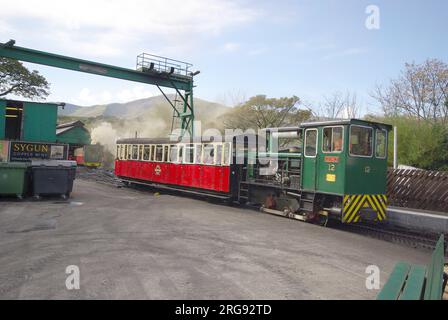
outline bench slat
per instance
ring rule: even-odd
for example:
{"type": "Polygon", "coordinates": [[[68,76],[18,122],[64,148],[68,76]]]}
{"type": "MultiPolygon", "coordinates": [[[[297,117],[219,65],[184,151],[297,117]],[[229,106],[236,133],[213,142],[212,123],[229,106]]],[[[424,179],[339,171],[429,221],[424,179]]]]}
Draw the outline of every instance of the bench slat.
{"type": "Polygon", "coordinates": [[[442,234],[440,238],[432,255],[431,261],[428,267],[427,277],[424,298],[424,300],[440,300],[442,297],[443,275],[444,269],[444,260],[445,262],[444,253],[444,235],[442,234]]]}
{"type": "Polygon", "coordinates": [[[426,271],[426,267],[417,265],[413,265],[409,273],[403,292],[399,299],[402,300],[421,300],[423,293],[423,289],[425,282],[426,271]]]}
{"type": "Polygon", "coordinates": [[[395,266],[389,278],[380,292],[377,297],[378,300],[397,300],[402,290],[407,277],[410,270],[410,264],[403,262],[398,262],[395,266]]]}

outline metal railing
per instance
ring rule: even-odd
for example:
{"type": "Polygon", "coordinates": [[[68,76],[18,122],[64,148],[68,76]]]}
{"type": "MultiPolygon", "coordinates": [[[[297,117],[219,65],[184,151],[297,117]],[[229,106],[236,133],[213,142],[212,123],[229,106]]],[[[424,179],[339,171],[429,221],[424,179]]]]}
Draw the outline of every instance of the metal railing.
{"type": "Polygon", "coordinates": [[[138,71],[147,72],[152,72],[168,74],[178,75],[186,77],[192,77],[191,70],[192,64],[185,62],[164,57],[145,53],[143,53],[137,56],[136,67],[138,71]]]}

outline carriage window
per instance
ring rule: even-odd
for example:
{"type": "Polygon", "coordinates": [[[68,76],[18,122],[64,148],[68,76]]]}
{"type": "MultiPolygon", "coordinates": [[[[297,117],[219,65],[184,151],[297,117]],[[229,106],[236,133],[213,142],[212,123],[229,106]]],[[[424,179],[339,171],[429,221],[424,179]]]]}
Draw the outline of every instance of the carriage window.
{"type": "Polygon", "coordinates": [[[185,146],[181,145],[179,147],[179,152],[178,161],[179,163],[183,163],[183,153],[184,147],[185,146]]]}
{"type": "Polygon", "coordinates": [[[169,157],[169,146],[164,146],[163,149],[164,150],[163,159],[164,162],[168,162],[169,160],[168,155],[169,157]]]}
{"type": "Polygon", "coordinates": [[[231,147],[230,143],[226,143],[224,146],[224,163],[222,164],[227,165],[231,164],[230,163],[230,155],[231,147]]]}
{"type": "Polygon", "coordinates": [[[222,153],[223,145],[220,144],[216,146],[216,165],[221,165],[222,163],[222,157],[223,151],[222,153]]]}
{"type": "Polygon", "coordinates": [[[186,145],[185,148],[185,163],[194,163],[194,145],[186,145]]]}
{"type": "Polygon", "coordinates": [[[150,148],[151,148],[150,157],[151,161],[155,161],[155,149],[156,149],[155,145],[151,145],[150,148]]]}
{"type": "Polygon", "coordinates": [[[138,158],[139,160],[143,160],[143,145],[140,145],[139,148],[139,153],[138,158]]]}
{"type": "Polygon", "coordinates": [[[143,160],[148,161],[150,160],[150,147],[149,145],[145,145],[143,151],[143,160]]]}
{"type": "Polygon", "coordinates": [[[133,145],[132,148],[132,158],[133,160],[137,160],[138,158],[138,145],[133,145]]]}
{"type": "Polygon", "coordinates": [[[323,129],[323,133],[322,150],[324,152],[341,152],[343,148],[343,127],[328,127],[323,129]]]}
{"type": "Polygon", "coordinates": [[[131,160],[132,159],[131,148],[132,146],[131,145],[127,145],[126,158],[127,160],[131,160]]]}
{"type": "Polygon", "coordinates": [[[169,162],[175,163],[178,162],[177,156],[178,148],[176,145],[171,145],[170,152],[170,157],[169,162]]]}
{"type": "Polygon", "coordinates": [[[352,125],[350,129],[350,155],[358,156],[371,157],[372,155],[372,141],[373,129],[368,127],[364,127],[352,125]]]}
{"type": "Polygon", "coordinates": [[[121,146],[119,145],[117,145],[116,150],[116,159],[119,159],[120,157],[120,152],[121,146]]]}
{"type": "Polygon", "coordinates": [[[317,153],[317,129],[307,129],[305,135],[305,156],[308,157],[315,157],[317,153]]]}
{"type": "Polygon", "coordinates": [[[204,146],[204,156],[203,163],[209,165],[213,165],[214,163],[214,153],[215,155],[214,149],[214,145],[208,144],[204,146]]]}
{"type": "Polygon", "coordinates": [[[156,147],[155,156],[155,161],[161,162],[163,158],[163,147],[161,145],[157,145],[156,147]]]}
{"type": "Polygon", "coordinates": [[[201,144],[197,144],[196,146],[195,144],[196,152],[196,156],[195,163],[200,164],[202,163],[202,146],[201,144]]]}
{"type": "Polygon", "coordinates": [[[377,158],[386,158],[387,142],[387,132],[384,130],[376,130],[376,150],[375,154],[377,158]]]}

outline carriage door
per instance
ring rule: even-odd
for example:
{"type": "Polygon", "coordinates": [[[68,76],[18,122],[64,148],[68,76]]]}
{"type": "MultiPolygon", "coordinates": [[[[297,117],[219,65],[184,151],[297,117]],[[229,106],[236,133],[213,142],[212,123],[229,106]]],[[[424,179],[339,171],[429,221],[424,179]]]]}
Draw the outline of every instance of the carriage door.
{"type": "Polygon", "coordinates": [[[316,177],[317,157],[318,129],[313,128],[311,129],[306,129],[305,132],[304,149],[304,153],[302,171],[302,186],[304,190],[316,190],[316,177]]]}

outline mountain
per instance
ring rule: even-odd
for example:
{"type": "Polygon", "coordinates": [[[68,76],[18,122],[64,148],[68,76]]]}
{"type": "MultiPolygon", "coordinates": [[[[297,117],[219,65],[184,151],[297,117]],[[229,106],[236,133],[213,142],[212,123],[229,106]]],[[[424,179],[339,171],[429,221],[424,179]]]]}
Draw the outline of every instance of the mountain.
{"type": "MultiPolygon", "coordinates": [[[[62,116],[79,117],[83,118],[88,117],[114,117],[122,119],[135,119],[144,116],[150,112],[153,114],[159,110],[161,113],[166,114],[167,109],[171,115],[172,109],[170,105],[162,95],[143,99],[137,100],[125,103],[115,103],[85,107],[70,104],[66,104],[64,108],[59,110],[59,115],[62,116]]],[[[229,111],[229,107],[216,103],[204,100],[198,98],[194,98],[195,114],[201,118],[201,115],[217,117],[229,111]]],[[[167,95],[172,101],[176,97],[173,95],[167,95]]]]}

